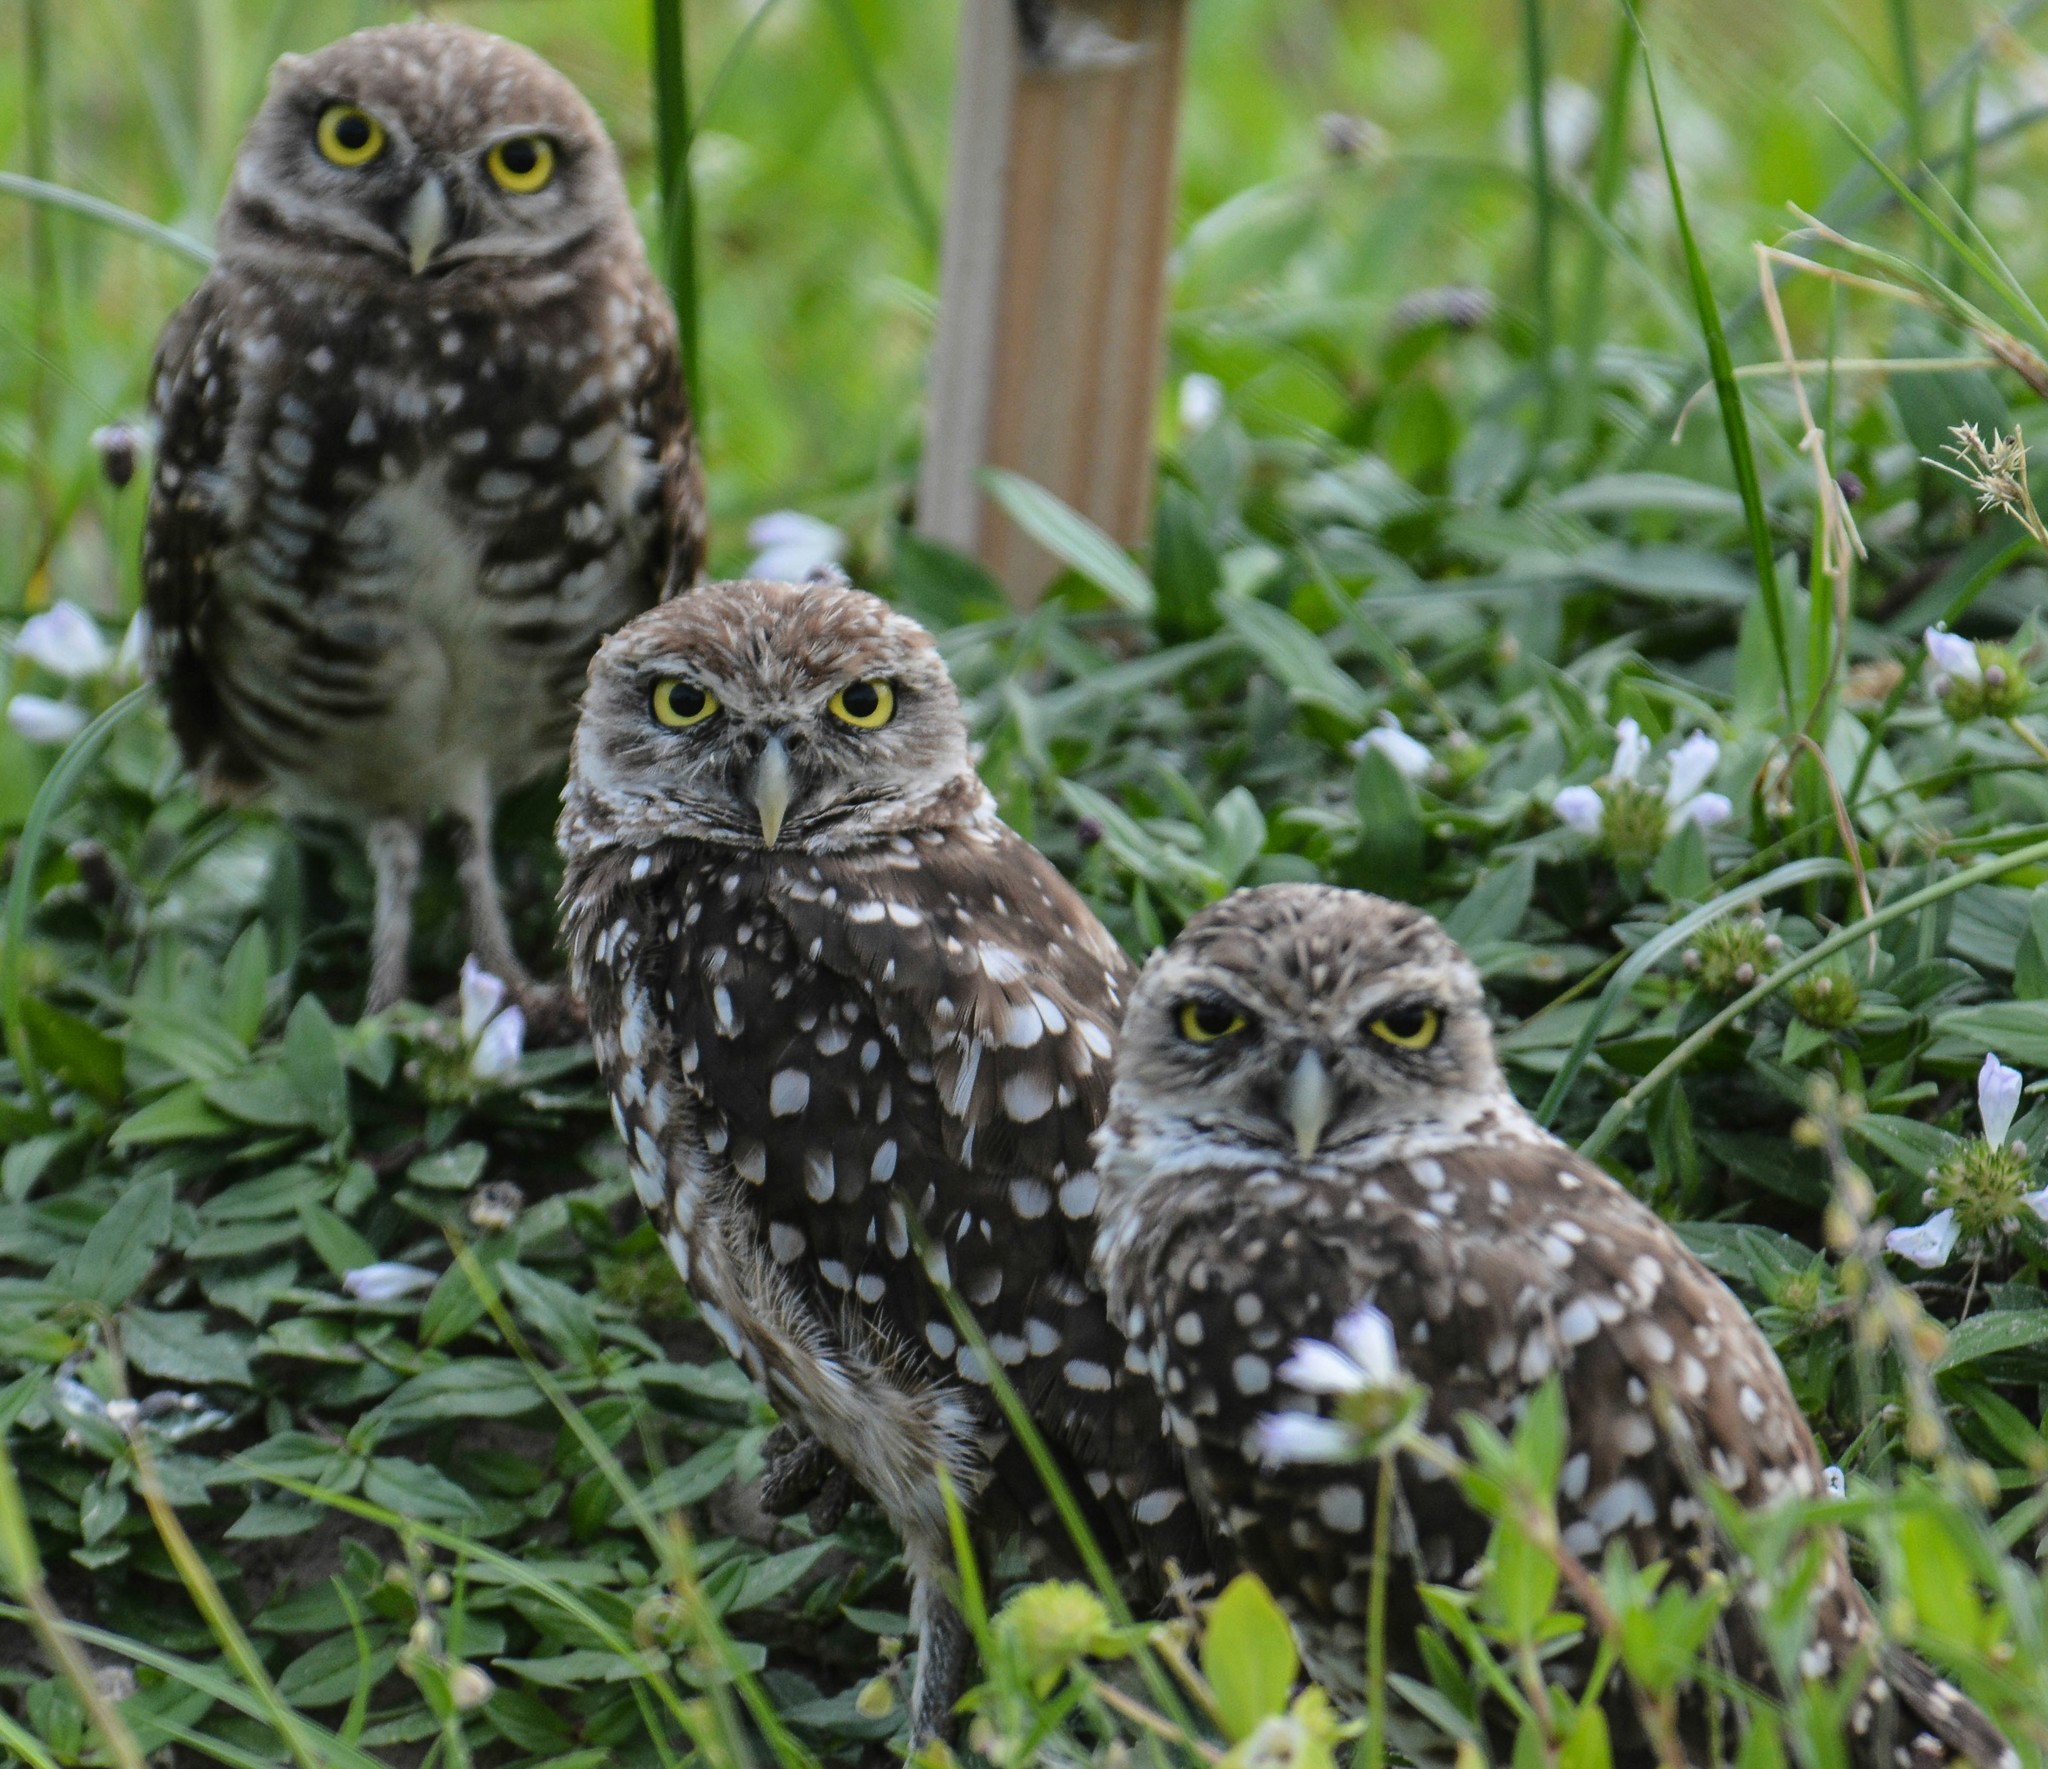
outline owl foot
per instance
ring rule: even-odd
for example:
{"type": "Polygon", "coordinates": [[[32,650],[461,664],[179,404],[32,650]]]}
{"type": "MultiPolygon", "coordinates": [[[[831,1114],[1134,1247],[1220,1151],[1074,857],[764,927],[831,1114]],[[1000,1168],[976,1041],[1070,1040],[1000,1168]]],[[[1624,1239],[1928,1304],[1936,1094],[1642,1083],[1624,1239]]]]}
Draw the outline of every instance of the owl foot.
{"type": "Polygon", "coordinates": [[[537,1048],[552,1048],[581,1042],[588,1037],[588,1025],[583,1009],[564,985],[544,985],[528,982],[516,987],[515,998],[526,1017],[528,1045],[537,1048]]]}
{"type": "Polygon", "coordinates": [[[762,1508],[771,1515],[784,1518],[804,1509],[813,1533],[826,1536],[837,1529],[859,1490],[851,1475],[819,1440],[798,1435],[790,1426],[780,1424],[762,1447],[766,1466],[760,1490],[762,1508]]]}

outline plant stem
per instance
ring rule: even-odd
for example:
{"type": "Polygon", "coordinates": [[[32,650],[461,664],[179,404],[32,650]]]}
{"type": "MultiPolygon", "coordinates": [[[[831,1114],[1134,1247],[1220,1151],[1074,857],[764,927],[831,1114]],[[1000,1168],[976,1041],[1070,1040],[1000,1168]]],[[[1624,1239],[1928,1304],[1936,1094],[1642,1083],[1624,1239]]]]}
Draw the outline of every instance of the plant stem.
{"type": "Polygon", "coordinates": [[[1392,1538],[1392,1502],[1395,1485],[1396,1456],[1392,1451],[1380,1454],[1374,1524],[1374,1551],[1369,1588],[1367,1662],[1368,1694],[1367,1728],[1357,1763],[1363,1769],[1382,1769],[1385,1759],[1387,1673],[1386,1668],[1386,1623],[1392,1538]]]}
{"type": "Polygon", "coordinates": [[[2044,762],[2048,762],[2048,745],[2019,718],[2015,716],[2004,720],[2008,727],[2040,757],[2044,762]]]}
{"type": "MultiPolygon", "coordinates": [[[[1627,118],[1638,44],[1630,21],[1625,17],[1617,27],[1609,67],[1591,193],[1592,210],[1603,221],[1609,219],[1620,194],[1628,163],[1627,118]]],[[[1595,363],[1601,335],[1609,244],[1598,229],[1587,230],[1575,321],[1573,378],[1567,392],[1569,433],[1590,439],[1595,397],[1595,363]]]]}
{"type": "Polygon", "coordinates": [[[827,0],[828,9],[843,41],[860,87],[880,133],[892,176],[926,252],[935,258],[939,248],[939,224],[936,210],[918,173],[901,120],[884,84],[870,45],[849,0],[827,0]]]}
{"type": "Polygon", "coordinates": [[[1534,344],[1542,399],[1538,436],[1547,438],[1555,417],[1555,322],[1553,296],[1553,202],[1546,123],[1547,49],[1542,0],[1523,0],[1524,73],[1528,116],[1528,149],[1534,224],[1534,344]]]}
{"type": "MultiPolygon", "coordinates": [[[[48,598],[38,587],[55,541],[55,496],[52,476],[56,361],[60,346],[60,320],[54,233],[48,211],[39,207],[31,213],[28,234],[28,269],[34,321],[34,355],[29,392],[29,480],[37,527],[29,581],[28,606],[35,607],[48,598]]],[[[29,176],[41,183],[50,183],[52,172],[52,122],[50,106],[49,0],[26,0],[23,21],[24,64],[22,122],[29,176]]]]}
{"type": "Polygon", "coordinates": [[[676,314],[683,379],[698,437],[704,436],[706,406],[699,368],[699,310],[696,219],[689,161],[692,136],[688,91],[688,50],[685,0],[651,0],[653,75],[657,170],[662,223],[661,268],[676,314]]]}

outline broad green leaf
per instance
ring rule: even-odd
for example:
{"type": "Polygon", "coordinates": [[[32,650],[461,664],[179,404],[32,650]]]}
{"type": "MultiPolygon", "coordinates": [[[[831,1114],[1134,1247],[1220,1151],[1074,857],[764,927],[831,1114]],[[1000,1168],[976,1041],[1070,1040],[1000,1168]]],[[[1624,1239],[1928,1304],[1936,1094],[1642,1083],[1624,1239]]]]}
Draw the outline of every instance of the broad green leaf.
{"type": "Polygon", "coordinates": [[[337,1277],[378,1262],[379,1256],[372,1244],[333,1211],[319,1204],[308,1203],[300,1206],[299,1215],[308,1242],[319,1257],[337,1277]]]}
{"type": "Polygon", "coordinates": [[[126,1117],[113,1130],[110,1140],[115,1149],[222,1136],[234,1128],[232,1121],[209,1104],[199,1082],[185,1082],[126,1117]]]}
{"type": "Polygon", "coordinates": [[[1292,615],[1259,600],[1231,600],[1221,606],[1226,625],[1251,649],[1265,669],[1296,702],[1325,709],[1356,730],[1363,730],[1372,717],[1372,700],[1365,690],[1336,664],[1320,639],[1292,615]]]}
{"type": "Polygon", "coordinates": [[[480,1179],[488,1162],[489,1151],[485,1143],[466,1141],[434,1153],[418,1157],[406,1167],[406,1179],[412,1183],[431,1189],[466,1191],[480,1179]]]}
{"type": "Polygon", "coordinates": [[[1299,1657],[1288,1622],[1264,1584],[1254,1574],[1241,1573],[1226,1586],[1209,1613],[1201,1650],[1201,1669],[1216,1698],[1219,1719],[1232,1743],[1246,1738],[1264,1720],[1284,1713],[1299,1671],[1299,1657]]]}
{"type": "Polygon", "coordinates": [[[168,1175],[131,1181],[95,1224],[68,1265],[64,1281],[71,1295],[117,1310],[141,1285],[171,1233],[173,1189],[168,1175]]]}
{"type": "Polygon", "coordinates": [[[481,1515],[480,1507],[465,1489],[433,1466],[403,1458],[382,1456],[372,1458],[361,1489],[366,1498],[402,1515],[419,1518],[473,1518],[481,1515]]]}
{"type": "Polygon", "coordinates": [[[1155,599],[1152,585],[1122,549],[1095,524],[1027,477],[993,466],[983,470],[983,482],[992,497],[1023,532],[1133,615],[1151,617],[1155,599]]]}
{"type": "Polygon", "coordinates": [[[220,1009],[222,1025],[247,1049],[253,1046],[262,1029],[270,964],[270,941],[264,923],[255,920],[239,936],[222,964],[220,1009]]]}
{"type": "Polygon", "coordinates": [[[1932,1365],[1937,1371],[1950,1369],[2000,1353],[2048,1345],[2048,1309],[2004,1310],[2000,1309],[1973,1316],[1950,1329],[1944,1346],[1932,1365]]]}
{"type": "Polygon", "coordinates": [[[56,1008],[36,996],[23,998],[20,1009],[35,1051],[44,1066],[70,1084],[109,1106],[119,1102],[123,1091],[124,1054],[120,1044],[86,1019],[56,1008]]]}
{"type": "Polygon", "coordinates": [[[337,1136],[348,1124],[347,1081],[340,1040],[333,1023],[316,997],[309,993],[300,998],[287,1023],[282,1052],[283,1067],[300,1099],[304,1102],[309,1121],[325,1136],[337,1136]]]}

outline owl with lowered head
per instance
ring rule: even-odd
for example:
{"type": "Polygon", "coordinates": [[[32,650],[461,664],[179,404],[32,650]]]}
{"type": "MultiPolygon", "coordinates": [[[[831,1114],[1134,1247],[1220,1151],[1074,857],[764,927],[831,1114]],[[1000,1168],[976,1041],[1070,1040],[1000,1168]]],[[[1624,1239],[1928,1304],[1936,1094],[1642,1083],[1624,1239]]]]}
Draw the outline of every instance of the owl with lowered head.
{"type": "MultiPolygon", "coordinates": [[[[1563,1546],[1596,1569],[1614,1544],[1691,1582],[1718,1568],[1747,1587],[1717,1528],[1708,1490],[1754,1508],[1820,1496],[1823,1463],[1773,1350],[1738,1300],[1650,1209],[1531,1119],[1503,1080],[1475,968],[1426,913],[1379,897],[1307,884],[1241,892],[1200,913],[1139,978],[1123,1028],[1110,1113],[1098,1140],[1098,1268],[1114,1318],[1143,1352],[1204,1518],[1288,1609],[1312,1666],[1336,1689],[1361,1685],[1377,1499],[1376,1465],[1351,1459],[1328,1412],[1343,1391],[1415,1382],[1426,1391],[1421,1428],[1453,1446],[1469,1413],[1508,1433],[1545,1382],[1558,1380],[1569,1424],[1556,1505],[1563,1546]]],[[[1988,1720],[1917,1658],[1883,1645],[1836,1534],[1825,1533],[1799,1676],[1865,1678],[1845,1706],[1852,1761],[1868,1769],[2018,1762],[1988,1720]]],[[[1426,1617],[1416,1586],[1468,1582],[1489,1550],[1490,1525],[1435,1462],[1397,1458],[1388,1636],[1394,1669],[1426,1679],[1414,1634],[1426,1617]]],[[[1773,1672],[1741,1598],[1724,1611],[1719,1653],[1736,1675],[1770,1686],[1773,1672]]],[[[1616,1677],[1606,1701],[1618,1764],[1659,1760],[1616,1677]]],[[[1681,1716],[1686,1760],[1706,1762],[1711,1717],[1698,1699],[1681,1716]]],[[[1585,1642],[1549,1674],[1583,1678],[1595,1655],[1585,1642]]]]}
{"type": "Polygon", "coordinates": [[[233,796],[272,787],[286,808],[352,820],[365,831],[376,883],[369,1007],[402,998],[424,826],[438,812],[452,820],[472,948],[485,967],[529,991],[502,909],[490,842],[500,795],[557,765],[567,749],[587,661],[604,634],[694,578],[703,550],[703,493],[669,305],[649,270],[610,142],[576,89],[531,51],[473,29],[419,22],[365,30],[308,57],[284,56],[239,153],[217,227],[217,265],[166,328],[154,369],[152,407],[161,434],[143,547],[151,665],[185,756],[210,789],[233,796]]]}
{"type": "Polygon", "coordinates": [[[1085,1277],[1093,1201],[1087,1143],[1107,1104],[1112,1040],[1132,967],[1069,884],[1002,822],[970,762],[965,721],[949,674],[929,635],[876,597],[827,581],[712,585],[646,614],[609,639],[593,661],[559,834],[567,865],[562,901],[572,969],[639,1192],[705,1318],[788,1418],[814,1436],[882,1507],[904,1542],[922,1647],[911,1715],[918,1737],[942,1730],[964,1670],[965,1632],[943,1590],[953,1574],[941,1466],[988,1548],[1018,1529],[1049,1566],[1072,1555],[1022,1448],[1007,1438],[982,1351],[960,1332],[945,1293],[957,1294],[1047,1439],[1101,1541],[1128,1554],[1141,1606],[1170,1559],[1193,1572],[1202,1552],[1158,1406],[1085,1277]]]}

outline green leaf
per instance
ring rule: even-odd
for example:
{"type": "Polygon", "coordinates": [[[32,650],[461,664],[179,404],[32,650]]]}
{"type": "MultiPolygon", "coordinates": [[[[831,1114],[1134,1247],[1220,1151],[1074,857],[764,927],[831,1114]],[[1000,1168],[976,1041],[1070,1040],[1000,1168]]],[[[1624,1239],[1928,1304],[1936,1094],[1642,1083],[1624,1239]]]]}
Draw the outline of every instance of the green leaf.
{"type": "Polygon", "coordinates": [[[336,1277],[377,1262],[379,1256],[371,1243],[331,1210],[321,1205],[309,1203],[301,1206],[298,1214],[307,1239],[316,1254],[336,1277]]]}
{"type": "Polygon", "coordinates": [[[270,944],[267,928],[259,921],[251,923],[236,941],[222,964],[220,1014],[222,1024],[246,1049],[253,1047],[262,1030],[270,963],[270,944]]]}
{"type": "Polygon", "coordinates": [[[984,469],[981,480],[991,496],[1024,533],[1130,613],[1142,617],[1152,616],[1155,600],[1152,584],[1117,544],[1097,526],[1044,488],[1014,472],[993,467],[984,469]]]}
{"type": "Polygon", "coordinates": [[[1163,642],[1173,644],[1206,637],[1218,628],[1216,601],[1223,577],[1202,504],[1183,487],[1170,481],[1162,485],[1154,525],[1152,575],[1157,595],[1155,626],[1163,642]]]}
{"type": "Polygon", "coordinates": [[[371,1460],[362,1488],[365,1498],[405,1516],[427,1519],[442,1518],[475,1518],[482,1514],[479,1506],[463,1487],[433,1466],[403,1458],[379,1456],[371,1460]]]}
{"type": "Polygon", "coordinates": [[[2036,1347],[2048,1342],[2048,1310],[2030,1309],[2022,1310],[1995,1310],[1966,1319],[1949,1331],[1945,1344],[1932,1367],[1937,1371],[1951,1369],[1999,1353],[2036,1347]]]}
{"type": "Polygon", "coordinates": [[[1248,1737],[1263,1720],[1284,1714],[1299,1670],[1299,1657],[1288,1622],[1265,1585],[1253,1574],[1242,1573],[1230,1581],[1210,1611],[1201,1649],[1202,1672],[1215,1694],[1219,1718],[1229,1740],[1234,1743],[1248,1737]]]}
{"type": "Polygon", "coordinates": [[[122,1347],[130,1362],[148,1374],[175,1383],[252,1385],[248,1336],[211,1327],[203,1310],[166,1313],[137,1308],[128,1310],[122,1323],[122,1347]]]}
{"type": "Polygon", "coordinates": [[[1353,796],[1359,822],[1359,844],[1350,859],[1350,881],[1388,896],[1410,900],[1419,892],[1423,872],[1425,837],[1420,806],[1413,786],[1380,749],[1367,745],[1357,762],[1353,779],[1353,796]]]}
{"type": "Polygon", "coordinates": [[[1356,731],[1362,731],[1372,718],[1372,700],[1363,688],[1337,665],[1320,639],[1292,615],[1261,600],[1233,599],[1222,606],[1225,623],[1255,654],[1264,668],[1297,703],[1316,706],[1333,714],[1356,731]]]}
{"type": "Polygon", "coordinates": [[[364,1422],[385,1433],[455,1418],[516,1417],[545,1403],[519,1365],[504,1360],[479,1358],[455,1361],[407,1380],[366,1415],[364,1422]]]}
{"type": "Polygon", "coordinates": [[[281,1064],[267,1063],[204,1084],[204,1101],[243,1123],[271,1129],[315,1128],[315,1119],[303,1095],[281,1064]]]}
{"type": "Polygon", "coordinates": [[[295,1006],[286,1027],[282,1053],[283,1069],[306,1109],[309,1121],[326,1137],[338,1136],[349,1124],[346,1074],[340,1040],[333,1023],[316,997],[308,992],[295,1006]]]}
{"type": "Polygon", "coordinates": [[[573,1364],[587,1366],[595,1359],[600,1341],[595,1316],[586,1298],[564,1284],[519,1265],[508,1263],[498,1273],[521,1315],[538,1328],[564,1359],[573,1364]]]}
{"type": "Polygon", "coordinates": [[[110,1106],[118,1103],[123,1093],[124,1053],[120,1044],[87,1020],[54,1007],[30,995],[21,1002],[21,1013],[37,1057],[48,1069],[73,1086],[110,1106]]]}
{"type": "Polygon", "coordinates": [[[115,1149],[198,1139],[224,1135],[234,1128],[231,1120],[209,1104],[199,1082],[185,1082],[131,1114],[114,1127],[110,1140],[115,1149]]]}
{"type": "Polygon", "coordinates": [[[71,1294],[81,1300],[99,1303],[109,1309],[118,1309],[142,1284],[171,1233],[173,1190],[171,1178],[161,1175],[131,1182],[95,1224],[68,1265],[64,1283],[71,1294]]]}
{"type": "Polygon", "coordinates": [[[1441,923],[1447,935],[1466,949],[1513,938],[1533,900],[1537,866],[1533,854],[1522,852],[1505,864],[1485,873],[1441,923]]]}
{"type": "Polygon", "coordinates": [[[1952,1009],[1937,1016],[1933,1026],[1938,1039],[1927,1053],[1930,1060],[1974,1064],[1990,1051],[2009,1064],[2032,1069],[2048,1067],[2048,1000],[2023,1000],[1952,1009]]]}
{"type": "Polygon", "coordinates": [[[466,1191],[480,1179],[488,1162],[489,1151],[484,1143],[465,1141],[434,1153],[418,1157],[406,1167],[406,1177],[409,1182],[431,1189],[466,1191]]]}

